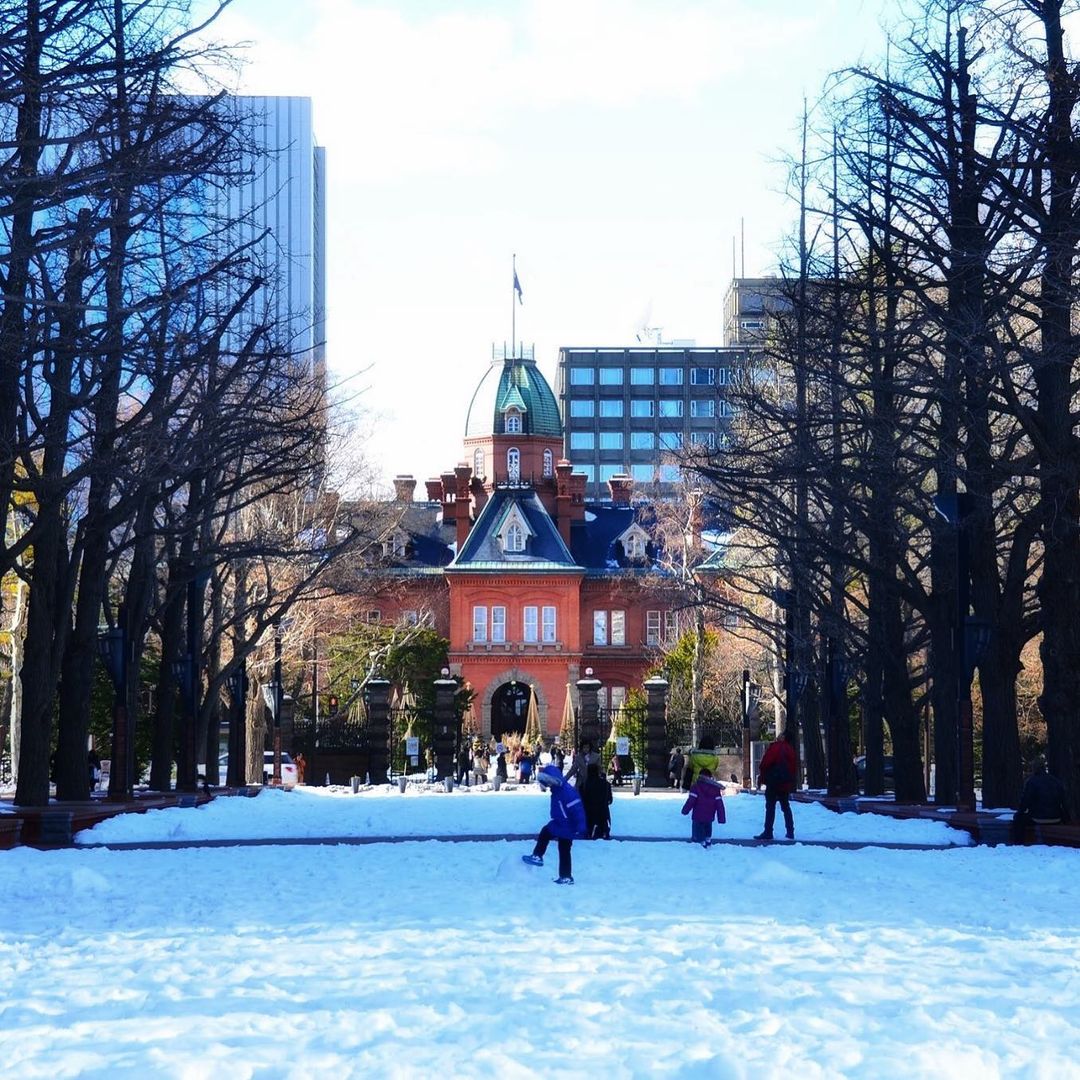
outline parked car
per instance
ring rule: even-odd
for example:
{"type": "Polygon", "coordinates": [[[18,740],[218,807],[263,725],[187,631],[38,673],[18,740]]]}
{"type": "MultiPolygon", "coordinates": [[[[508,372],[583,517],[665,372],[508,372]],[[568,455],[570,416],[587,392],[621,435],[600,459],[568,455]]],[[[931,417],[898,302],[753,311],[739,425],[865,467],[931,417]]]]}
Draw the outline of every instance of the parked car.
{"type": "MultiPolygon", "coordinates": [[[[884,772],[884,776],[886,787],[891,787],[894,779],[894,770],[893,757],[887,755],[883,757],[884,772]]],[[[855,762],[858,780],[860,787],[864,785],[866,773],[866,758],[864,754],[855,758],[855,762]]]]}

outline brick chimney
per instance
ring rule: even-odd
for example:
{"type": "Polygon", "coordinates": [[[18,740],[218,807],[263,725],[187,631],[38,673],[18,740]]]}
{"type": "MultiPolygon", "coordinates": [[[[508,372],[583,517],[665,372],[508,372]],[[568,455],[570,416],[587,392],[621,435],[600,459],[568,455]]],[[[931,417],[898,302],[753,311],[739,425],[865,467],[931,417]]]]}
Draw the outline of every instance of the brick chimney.
{"type": "Polygon", "coordinates": [[[395,493],[395,501],[405,503],[412,503],[416,486],[416,481],[412,475],[399,475],[394,477],[393,482],[395,493]]]}
{"type": "Polygon", "coordinates": [[[625,506],[629,505],[634,484],[632,477],[626,474],[617,474],[608,480],[608,484],[613,505],[625,506]]]}
{"type": "Polygon", "coordinates": [[[454,473],[450,471],[441,474],[442,490],[442,504],[443,524],[449,524],[454,523],[456,519],[456,478],[454,473]]]}
{"type": "Polygon", "coordinates": [[[584,499],[585,484],[586,480],[584,474],[573,474],[573,464],[568,459],[560,459],[556,465],[556,518],[561,538],[568,548],[571,546],[572,524],[577,521],[584,521],[585,514],[584,499]]]}
{"type": "Polygon", "coordinates": [[[456,535],[457,551],[461,551],[471,529],[470,510],[470,480],[472,472],[471,467],[466,463],[460,463],[455,469],[456,513],[456,535]]]}
{"type": "Polygon", "coordinates": [[[442,481],[437,478],[430,478],[425,482],[426,486],[427,498],[429,502],[441,502],[442,498],[442,481]]]}

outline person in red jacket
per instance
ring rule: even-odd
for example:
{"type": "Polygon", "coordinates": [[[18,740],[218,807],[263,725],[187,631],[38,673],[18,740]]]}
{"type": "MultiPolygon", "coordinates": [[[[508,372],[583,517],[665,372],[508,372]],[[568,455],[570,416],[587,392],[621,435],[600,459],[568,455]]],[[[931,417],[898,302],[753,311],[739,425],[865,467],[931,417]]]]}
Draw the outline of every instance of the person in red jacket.
{"type": "Polygon", "coordinates": [[[789,796],[795,789],[798,767],[792,734],[785,730],[780,737],[769,746],[762,758],[759,769],[758,786],[765,785],[766,810],[763,832],[754,838],[760,840],[772,840],[776,808],[778,802],[784,817],[787,839],[794,839],[794,825],[789,796]]]}
{"type": "Polygon", "coordinates": [[[692,842],[700,843],[707,849],[711,844],[713,818],[720,824],[726,823],[726,814],[722,796],[723,789],[721,784],[714,780],[709,769],[703,767],[700,771],[698,779],[692,786],[681,812],[692,815],[692,842]]]}

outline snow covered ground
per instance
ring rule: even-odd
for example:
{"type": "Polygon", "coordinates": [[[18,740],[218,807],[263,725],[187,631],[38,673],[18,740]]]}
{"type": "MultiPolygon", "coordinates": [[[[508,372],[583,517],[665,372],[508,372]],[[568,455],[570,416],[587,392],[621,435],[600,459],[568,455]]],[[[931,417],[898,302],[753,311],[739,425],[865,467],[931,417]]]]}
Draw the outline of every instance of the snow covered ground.
{"type": "MultiPolygon", "coordinates": [[[[971,847],[941,824],[831,813],[816,806],[795,807],[799,838],[939,845],[927,851],[788,845],[702,848],[678,841],[690,833],[678,794],[616,792],[613,835],[672,838],[672,842],[575,842],[573,886],[555,886],[554,847],[542,869],[524,866],[529,841],[487,840],[130,850],[9,851],[0,853],[4,900],[0,924],[0,1057],[12,1077],[543,1076],[772,1076],[789,1069],[802,1077],[1080,1077],[1080,853],[1064,849],[971,847]]],[[[420,791],[298,790],[113,819],[78,837],[83,844],[180,839],[533,834],[546,818],[546,796],[534,791],[420,791]]],[[[715,835],[742,839],[760,830],[763,799],[740,793],[727,800],[729,823],[715,835]]]]}

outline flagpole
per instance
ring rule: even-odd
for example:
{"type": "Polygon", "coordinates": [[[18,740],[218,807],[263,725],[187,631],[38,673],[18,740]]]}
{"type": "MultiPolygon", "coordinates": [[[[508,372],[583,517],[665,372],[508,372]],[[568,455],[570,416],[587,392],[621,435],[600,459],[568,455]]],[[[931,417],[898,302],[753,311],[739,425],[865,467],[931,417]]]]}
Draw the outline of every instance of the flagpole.
{"type": "Polygon", "coordinates": [[[517,295],[516,284],[517,280],[516,273],[516,252],[512,256],[512,266],[513,270],[512,279],[512,331],[511,352],[512,358],[516,358],[516,346],[515,342],[516,334],[516,307],[517,295]]]}

